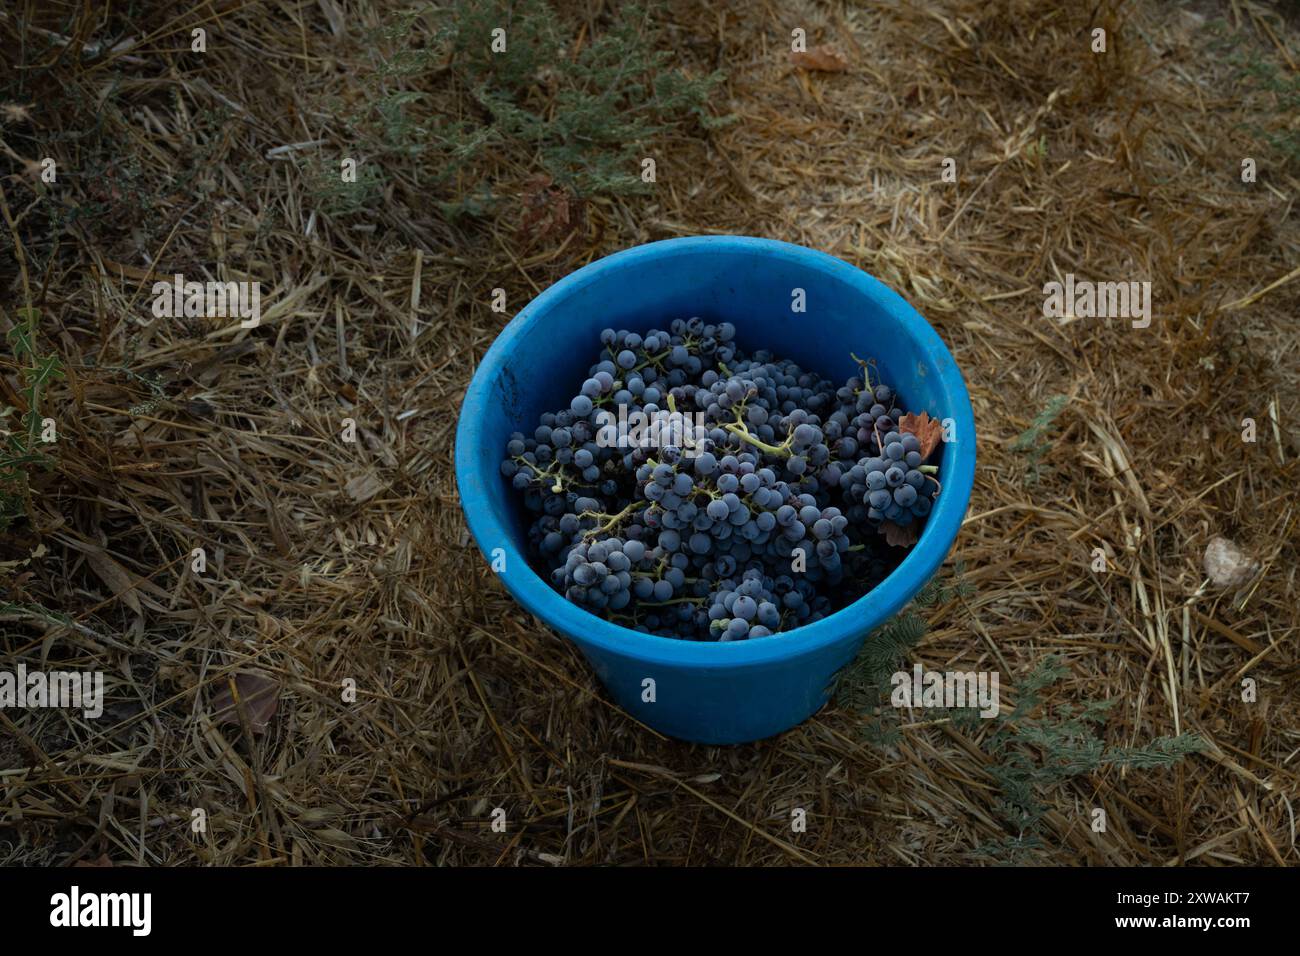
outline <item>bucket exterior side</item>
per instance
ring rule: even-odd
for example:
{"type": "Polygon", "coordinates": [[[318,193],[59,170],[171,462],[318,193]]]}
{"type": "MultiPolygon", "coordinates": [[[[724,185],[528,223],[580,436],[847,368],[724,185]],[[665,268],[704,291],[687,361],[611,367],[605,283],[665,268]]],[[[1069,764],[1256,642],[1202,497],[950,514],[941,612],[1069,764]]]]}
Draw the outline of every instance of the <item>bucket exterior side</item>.
{"type": "Polygon", "coordinates": [[[720,745],[744,743],[774,736],[805,720],[826,703],[837,673],[853,660],[865,639],[865,632],[829,646],[818,648],[798,659],[743,668],[713,668],[647,663],[633,656],[615,654],[588,644],[580,649],[617,704],[642,723],[675,738],[703,744],[720,745]]]}
{"type": "Polygon", "coordinates": [[[758,739],[791,727],[820,707],[829,678],[853,657],[866,635],[905,605],[934,574],[950,549],[964,517],[974,479],[976,438],[970,400],[956,363],[936,333],[900,296],[855,267],[822,253],[781,242],[744,237],[714,236],[668,240],[641,246],[598,260],[560,280],[527,305],[500,333],[481,362],[466,393],[456,438],[456,477],[468,526],[487,559],[505,567],[498,576],[523,607],[579,647],[619,704],[647,725],[678,738],[719,744],[758,739]],[[875,357],[879,376],[896,387],[910,409],[950,423],[950,433],[937,462],[943,489],[917,543],[884,583],[826,619],[768,638],[728,643],[682,641],[645,634],[611,623],[568,602],[528,565],[525,546],[528,516],[498,469],[509,432],[533,430],[541,412],[567,406],[574,384],[585,378],[602,327],[644,329],[693,315],[737,325],[737,342],[748,351],[764,348],[839,382],[860,370],[848,353],[875,357]],[[656,703],[642,702],[642,679],[656,680],[656,703]]]}

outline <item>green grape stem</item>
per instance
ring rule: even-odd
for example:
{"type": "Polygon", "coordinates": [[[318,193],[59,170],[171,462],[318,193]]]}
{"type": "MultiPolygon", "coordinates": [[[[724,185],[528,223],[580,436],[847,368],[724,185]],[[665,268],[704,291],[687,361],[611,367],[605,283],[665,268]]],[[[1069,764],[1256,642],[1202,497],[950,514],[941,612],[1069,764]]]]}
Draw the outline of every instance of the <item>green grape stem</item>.
{"type": "Polygon", "coordinates": [[[859,358],[853,352],[849,352],[851,357],[862,369],[865,389],[857,391],[857,394],[861,394],[865,390],[872,390],[869,368],[869,363],[859,358]]]}
{"type": "Polygon", "coordinates": [[[586,518],[607,519],[603,524],[599,524],[593,528],[583,532],[584,538],[603,533],[612,529],[624,518],[637,507],[635,501],[613,516],[599,512],[583,511],[579,517],[586,518]]]}
{"type": "MultiPolygon", "coordinates": [[[[557,494],[564,491],[562,466],[557,462],[552,462],[544,467],[529,461],[522,456],[516,456],[514,460],[523,467],[527,467],[533,471],[538,481],[552,480],[551,491],[557,494]]],[[[580,487],[594,487],[589,485],[580,485],[580,487]]]]}
{"type": "Polygon", "coordinates": [[[774,446],[763,441],[750,433],[741,418],[740,411],[736,410],[736,423],[725,423],[720,427],[767,453],[778,457],[789,458],[793,456],[792,444],[793,438],[792,434],[788,436],[781,446],[774,446]]]}

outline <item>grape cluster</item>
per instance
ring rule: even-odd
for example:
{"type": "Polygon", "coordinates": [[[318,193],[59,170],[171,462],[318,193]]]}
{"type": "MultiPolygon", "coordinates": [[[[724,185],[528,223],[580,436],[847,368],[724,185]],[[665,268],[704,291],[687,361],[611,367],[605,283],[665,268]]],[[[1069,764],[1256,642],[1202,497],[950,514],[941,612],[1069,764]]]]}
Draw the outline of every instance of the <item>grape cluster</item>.
{"type": "Polygon", "coordinates": [[[866,519],[877,523],[888,521],[903,527],[929,514],[938,488],[937,481],[921,470],[922,466],[921,444],[916,436],[908,432],[891,432],[882,437],[885,450],[883,455],[863,459],[846,473],[850,497],[861,501],[866,510],[866,519]]]}
{"type": "Polygon", "coordinates": [[[771,577],[758,568],[752,568],[744,572],[739,583],[730,578],[722,580],[708,596],[707,611],[710,633],[716,640],[722,642],[771,636],[776,632],[821,619],[831,610],[831,602],[827,596],[818,594],[810,580],[796,580],[788,574],[771,577]]]}
{"type": "Polygon", "coordinates": [[[871,382],[867,367],[841,387],[765,350],[741,352],[732,323],[710,324],[699,318],[672,320],[667,330],[632,331],[607,329],[600,334],[601,352],[566,409],[543,414],[533,432],[510,434],[500,470],[534,515],[528,531],[529,551],[566,600],[641,632],[697,640],[734,641],[772,636],[831,614],[880,582],[902,556],[879,532],[890,525],[902,528],[927,516],[939,488],[916,435],[900,429],[899,399],[889,385],[871,382]],[[640,437],[622,434],[610,423],[620,416],[648,421],[640,437]]]}

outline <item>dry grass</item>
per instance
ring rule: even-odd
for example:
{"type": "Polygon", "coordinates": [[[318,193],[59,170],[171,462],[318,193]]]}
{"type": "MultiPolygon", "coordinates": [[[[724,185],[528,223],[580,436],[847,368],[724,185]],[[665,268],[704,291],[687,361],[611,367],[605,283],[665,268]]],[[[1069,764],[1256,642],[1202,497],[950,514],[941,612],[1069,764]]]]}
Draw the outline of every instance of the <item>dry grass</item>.
{"type": "MultiPolygon", "coordinates": [[[[387,165],[384,203],[334,218],[316,208],[306,155],[346,152],[325,103],[354,96],[360,30],[380,22],[368,3],[159,4],[154,17],[93,19],[80,4],[24,3],[0,17],[0,51],[48,85],[5,127],[4,193],[28,262],[45,347],[60,354],[68,374],[47,399],[60,428],[54,470],[34,474],[29,516],[3,537],[0,665],[104,670],[108,705],[97,722],[67,710],[0,711],[0,862],[55,865],[102,856],[124,864],[725,863],[963,863],[1002,837],[983,733],[918,719],[888,748],[866,742],[863,714],[836,704],[775,740],[734,748],[691,747],[642,729],[610,704],[577,652],[518,611],[466,536],[452,475],[452,435],[465,382],[506,318],[487,308],[491,288],[505,287],[512,309],[584,261],[651,238],[715,231],[772,236],[829,250],[895,286],[937,327],[967,373],[981,436],[977,488],[955,554],[975,592],[933,608],[917,659],[932,668],[998,669],[1007,683],[1055,652],[1073,668],[1052,701],[1119,700],[1102,734],[1114,746],[1190,731],[1210,746],[1172,770],[1096,773],[1049,792],[1041,862],[1064,864],[1295,864],[1300,715],[1297,711],[1297,441],[1300,283],[1297,266],[1296,171],[1262,148],[1254,128],[1292,129],[1268,93],[1246,94],[1206,25],[1221,16],[1254,56],[1294,76],[1296,25],[1246,0],[1178,9],[1156,1],[1084,6],[1011,0],[853,6],[674,4],[679,51],[700,69],[725,69],[729,128],[662,144],[658,187],[649,198],[590,201],[578,230],[523,247],[518,200],[480,222],[447,223],[420,164],[387,165]],[[147,308],[152,271],[262,281],[262,327],[155,320],[147,308]],[[1120,321],[1043,319],[1041,285],[1070,271],[1084,279],[1151,279],[1156,318],[1146,331],[1120,321]],[[218,719],[211,701],[233,674],[254,669],[280,683],[279,709],[264,733],[218,719]],[[1206,589],[1199,556],[1211,535],[1228,535],[1266,564],[1259,583],[1240,595],[1206,589]],[[1070,396],[1035,484],[1011,442],[1056,393],[1070,396]],[[794,25],[849,52],[847,74],[795,72],[784,57],[794,25]],[[22,174],[41,148],[60,158],[61,184],[46,190],[22,174]],[[139,42],[107,58],[79,57],[75,48],[120,31],[139,42]],[[55,224],[51,213],[92,203],[101,216],[55,224]],[[188,53],[190,28],[208,22],[208,53],[188,53]],[[1090,26],[1108,28],[1110,53],[1088,52],[1090,26]],[[1239,182],[1243,156],[1259,159],[1259,183],[1239,182]],[[790,833],[790,808],[808,808],[808,833],[790,833]],[[1089,831],[1092,807],[1108,809],[1109,832],[1089,831]],[[1259,704],[1241,703],[1242,677],[1259,682],[1259,704]],[[510,814],[505,836],[487,827],[495,806],[510,814]],[[1256,445],[1239,440],[1244,416],[1260,423],[1256,445]],[[940,182],[942,157],[957,159],[958,183],[940,182]],[[206,574],[187,571],[194,547],[208,553],[206,574]],[[59,53],[32,25],[72,38],[59,53]],[[1089,570],[1095,547],[1109,555],[1108,573],[1089,570]],[[355,445],[339,440],[345,417],[359,425],[355,445]],[[193,809],[208,813],[207,833],[190,832],[193,809]],[[339,37],[326,12],[348,11],[339,37]]],[[[0,326],[15,324],[24,284],[6,249],[0,326]]],[[[498,182],[517,194],[535,171],[525,157],[499,156],[498,182]]],[[[23,407],[13,362],[6,363],[0,403],[23,407]]],[[[600,3],[575,15],[597,26],[600,3]]]]}

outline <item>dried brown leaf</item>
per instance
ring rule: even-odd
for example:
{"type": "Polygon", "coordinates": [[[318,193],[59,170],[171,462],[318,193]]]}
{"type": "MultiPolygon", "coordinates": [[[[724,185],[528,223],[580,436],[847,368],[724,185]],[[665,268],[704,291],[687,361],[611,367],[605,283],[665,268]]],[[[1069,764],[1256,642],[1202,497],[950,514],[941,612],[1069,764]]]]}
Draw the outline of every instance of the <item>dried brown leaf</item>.
{"type": "Polygon", "coordinates": [[[126,569],[101,548],[91,545],[84,549],[89,565],[95,573],[113,592],[117,598],[138,615],[142,614],[142,608],[130,574],[126,569]]]}
{"type": "Polygon", "coordinates": [[[517,240],[529,247],[539,242],[562,240],[582,225],[585,211],[583,201],[569,193],[565,188],[555,185],[550,177],[544,174],[539,174],[526,181],[521,197],[523,212],[516,234],[517,240]]]}
{"type": "Polygon", "coordinates": [[[884,521],[878,529],[878,533],[884,534],[887,542],[891,546],[908,548],[916,544],[919,535],[918,524],[916,520],[905,526],[900,526],[890,521],[884,521]]]}
{"type": "Polygon", "coordinates": [[[268,527],[274,544],[282,557],[289,558],[293,557],[293,549],[292,542],[284,528],[284,522],[277,505],[267,500],[264,505],[268,521],[268,527]]]}
{"type": "Polygon", "coordinates": [[[346,493],[357,503],[363,503],[371,499],[385,487],[383,480],[373,471],[366,471],[350,479],[345,486],[346,493]]]}
{"type": "Polygon", "coordinates": [[[832,72],[843,72],[847,70],[849,65],[846,57],[838,47],[832,44],[823,44],[805,52],[794,52],[790,54],[791,61],[795,66],[809,71],[832,72]]]}
{"type": "Polygon", "coordinates": [[[211,702],[212,717],[218,723],[241,723],[235,697],[235,692],[247,715],[250,728],[254,734],[263,733],[277,710],[280,685],[274,677],[258,671],[244,671],[233,676],[234,694],[231,688],[231,677],[224,678],[211,702]]]}
{"type": "Polygon", "coordinates": [[[33,104],[4,103],[0,105],[0,121],[9,124],[29,123],[31,119],[30,110],[33,104]]]}
{"type": "Polygon", "coordinates": [[[312,832],[315,838],[322,843],[343,849],[350,849],[356,846],[356,839],[346,832],[336,828],[323,828],[312,832]]]}
{"type": "Polygon", "coordinates": [[[921,453],[923,461],[928,461],[935,450],[942,442],[942,425],[938,420],[929,418],[927,411],[917,414],[909,413],[904,415],[899,419],[898,426],[901,431],[910,432],[916,436],[921,445],[921,453]]]}

